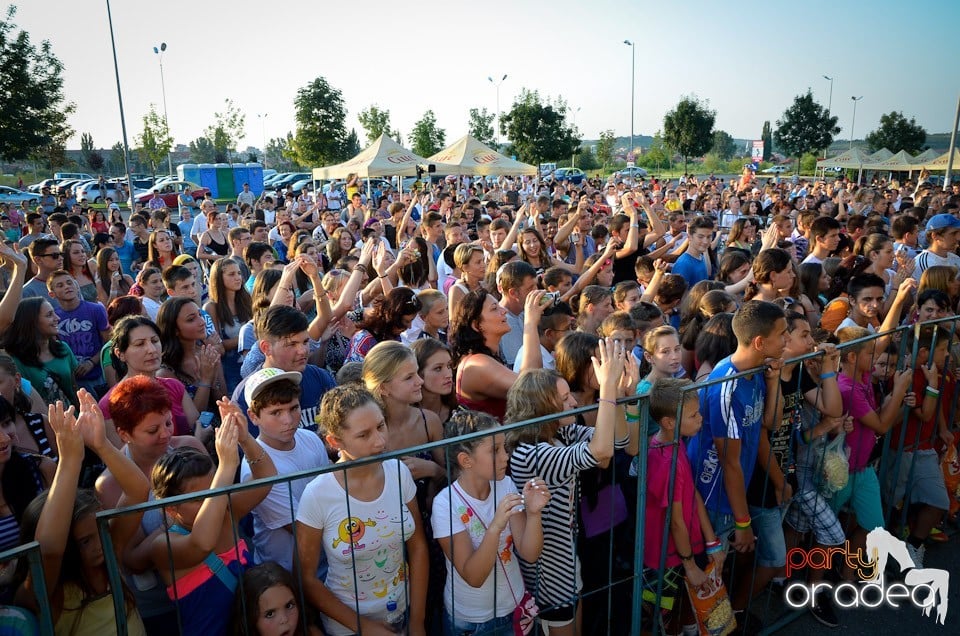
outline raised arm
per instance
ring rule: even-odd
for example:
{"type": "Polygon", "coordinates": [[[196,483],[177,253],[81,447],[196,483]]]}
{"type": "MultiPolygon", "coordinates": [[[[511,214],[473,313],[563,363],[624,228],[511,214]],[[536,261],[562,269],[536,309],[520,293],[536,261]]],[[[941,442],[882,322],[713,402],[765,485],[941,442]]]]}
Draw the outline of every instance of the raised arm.
{"type": "Polygon", "coordinates": [[[511,248],[516,242],[520,227],[528,213],[529,207],[529,203],[525,202],[517,211],[514,221],[500,248],[505,250],[511,248]]]}
{"type": "Polygon", "coordinates": [[[5,332],[11,325],[15,316],[17,308],[22,297],[22,290],[28,269],[27,259],[22,254],[0,242],[0,257],[3,263],[3,268],[12,271],[10,284],[3,297],[0,301],[0,332],[5,332]]]}

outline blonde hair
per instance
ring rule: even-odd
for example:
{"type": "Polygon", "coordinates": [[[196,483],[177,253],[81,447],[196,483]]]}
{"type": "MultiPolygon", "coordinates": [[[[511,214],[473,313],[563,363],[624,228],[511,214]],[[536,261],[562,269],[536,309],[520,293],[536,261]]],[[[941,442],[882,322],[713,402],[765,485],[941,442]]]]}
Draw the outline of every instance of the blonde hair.
{"type": "Polygon", "coordinates": [[[648,331],[644,336],[643,341],[643,348],[645,352],[651,353],[655,350],[658,340],[663,337],[673,336],[677,338],[679,343],[679,335],[677,331],[674,327],[667,325],[662,325],[648,331]]]}
{"type": "Polygon", "coordinates": [[[472,243],[462,243],[455,248],[454,257],[454,261],[457,268],[462,270],[463,268],[470,260],[475,253],[479,253],[483,254],[483,248],[476,244],[472,243]]]}
{"type": "Polygon", "coordinates": [[[917,291],[917,295],[929,289],[933,289],[944,292],[949,296],[949,285],[958,278],[958,268],[947,265],[936,265],[927,268],[922,272],[917,291]]]}
{"type": "MultiPolygon", "coordinates": [[[[563,408],[557,389],[557,381],[563,379],[556,371],[545,369],[531,369],[523,372],[508,391],[504,423],[513,423],[562,412],[563,408]]],[[[531,426],[507,432],[506,445],[510,453],[521,444],[535,444],[544,440],[542,426],[531,426]]]]}
{"type": "Polygon", "coordinates": [[[417,294],[417,298],[420,302],[422,307],[419,313],[421,317],[427,316],[432,309],[434,305],[440,302],[447,303],[447,298],[441,291],[434,289],[424,289],[417,294]]]}
{"type": "Polygon", "coordinates": [[[362,369],[362,376],[363,382],[369,392],[382,404],[382,398],[380,392],[382,385],[392,380],[399,371],[400,365],[409,360],[416,362],[416,357],[412,350],[397,341],[384,341],[375,345],[368,353],[364,359],[362,369]]]}
{"type": "MultiPolygon", "coordinates": [[[[836,335],[840,344],[863,338],[870,336],[870,332],[865,328],[857,326],[849,326],[837,330],[836,335]]],[[[871,341],[865,341],[858,344],[845,347],[841,350],[843,357],[851,353],[858,353],[864,349],[871,341]]]]}

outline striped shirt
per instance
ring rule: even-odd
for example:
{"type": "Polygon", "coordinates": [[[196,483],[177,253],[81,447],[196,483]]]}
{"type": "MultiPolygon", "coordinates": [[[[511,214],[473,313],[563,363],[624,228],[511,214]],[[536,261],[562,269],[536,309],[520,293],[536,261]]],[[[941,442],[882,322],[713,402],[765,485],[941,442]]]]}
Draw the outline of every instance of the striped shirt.
{"type": "Polygon", "coordinates": [[[915,266],[913,277],[919,281],[923,271],[933,266],[944,265],[952,266],[960,270],[960,256],[949,251],[946,256],[942,257],[928,250],[924,250],[917,255],[914,260],[915,266]]]}
{"type": "MultiPolygon", "coordinates": [[[[542,512],[543,546],[538,562],[528,562],[519,558],[526,588],[533,593],[541,609],[572,604],[582,586],[579,563],[576,552],[577,535],[578,481],[580,472],[598,465],[588,446],[595,428],[572,424],[558,430],[554,441],[519,445],[511,455],[509,465],[512,478],[518,491],[522,492],[526,482],[535,477],[543,479],[550,490],[551,498],[542,512]]],[[[615,448],[626,447],[626,441],[617,441],[615,448]]]]}

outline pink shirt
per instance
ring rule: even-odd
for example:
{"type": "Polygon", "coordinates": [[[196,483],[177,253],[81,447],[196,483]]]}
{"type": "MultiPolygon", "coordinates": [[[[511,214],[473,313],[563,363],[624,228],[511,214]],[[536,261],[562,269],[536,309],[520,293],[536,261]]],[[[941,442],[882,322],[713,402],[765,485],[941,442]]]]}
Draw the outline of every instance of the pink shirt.
{"type": "MultiPolygon", "coordinates": [[[[659,569],[664,530],[669,533],[669,528],[665,527],[667,508],[671,503],[669,491],[672,457],[674,448],[672,444],[662,445],[655,438],[651,438],[648,453],[647,507],[645,512],[644,567],[659,569]]],[[[684,523],[688,530],[690,542],[694,554],[703,552],[705,547],[697,509],[695,486],[692,471],[682,439],[679,444],[673,502],[682,504],[684,523]]],[[[666,567],[675,567],[682,564],[671,533],[668,540],[666,567]]]]}
{"type": "Polygon", "coordinates": [[[875,432],[861,423],[860,419],[871,412],[876,414],[877,408],[869,374],[864,374],[860,381],[855,383],[851,377],[842,372],[838,376],[838,382],[843,402],[844,411],[853,417],[853,430],[846,434],[846,445],[849,451],[849,463],[851,472],[857,472],[863,470],[867,465],[876,441],[875,432]]]}

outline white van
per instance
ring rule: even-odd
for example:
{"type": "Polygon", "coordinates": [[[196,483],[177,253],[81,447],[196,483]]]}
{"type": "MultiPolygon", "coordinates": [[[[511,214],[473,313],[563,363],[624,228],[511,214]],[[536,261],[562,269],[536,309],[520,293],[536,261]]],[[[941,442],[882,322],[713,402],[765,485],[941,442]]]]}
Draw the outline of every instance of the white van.
{"type": "Polygon", "coordinates": [[[59,172],[54,174],[54,179],[61,180],[77,180],[81,179],[88,180],[92,180],[95,178],[90,175],[86,173],[79,173],[59,172]]]}

